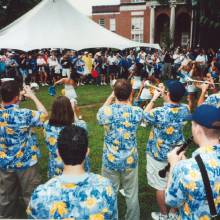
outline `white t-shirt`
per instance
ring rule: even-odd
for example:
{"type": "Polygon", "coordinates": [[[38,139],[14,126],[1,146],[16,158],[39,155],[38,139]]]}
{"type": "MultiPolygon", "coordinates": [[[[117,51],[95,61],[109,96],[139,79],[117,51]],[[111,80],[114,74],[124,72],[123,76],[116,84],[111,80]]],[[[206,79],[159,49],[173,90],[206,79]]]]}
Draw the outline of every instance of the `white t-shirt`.
{"type": "Polygon", "coordinates": [[[113,57],[109,56],[107,59],[108,64],[111,65],[112,65],[116,64],[117,60],[117,59],[114,55],[113,57]]]}
{"type": "Polygon", "coordinates": [[[42,58],[37,58],[37,65],[40,66],[47,64],[46,63],[46,61],[42,58]]]}
{"type": "Polygon", "coordinates": [[[182,62],[185,58],[182,54],[175,54],[173,55],[174,63],[177,64],[181,64],[182,62]]]}
{"type": "Polygon", "coordinates": [[[138,55],[139,61],[141,64],[144,64],[146,59],[146,54],[144,51],[143,53],[139,53],[138,55]]]}
{"type": "Polygon", "coordinates": [[[48,63],[50,67],[57,67],[55,66],[59,65],[57,58],[53,59],[51,58],[53,57],[49,57],[48,59],[48,63]]]}
{"type": "Polygon", "coordinates": [[[196,62],[200,62],[205,63],[207,62],[207,56],[205,55],[198,55],[196,58],[196,62]]]}

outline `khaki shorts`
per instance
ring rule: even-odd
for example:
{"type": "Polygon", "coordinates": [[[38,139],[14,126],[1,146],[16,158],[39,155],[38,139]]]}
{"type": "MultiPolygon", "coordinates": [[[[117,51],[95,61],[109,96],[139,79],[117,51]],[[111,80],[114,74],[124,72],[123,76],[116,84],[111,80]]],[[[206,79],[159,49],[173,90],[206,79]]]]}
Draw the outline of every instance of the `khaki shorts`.
{"type": "Polygon", "coordinates": [[[28,169],[19,171],[13,172],[2,170],[0,168],[0,219],[8,219],[19,218],[21,217],[16,215],[22,212],[17,210],[19,206],[18,205],[18,201],[21,195],[23,198],[25,203],[25,207],[27,207],[32,193],[36,187],[40,184],[41,180],[37,167],[37,165],[34,166],[29,168],[28,169]]]}
{"type": "Polygon", "coordinates": [[[162,169],[167,165],[167,162],[161,162],[156,160],[152,157],[148,155],[147,156],[147,164],[146,168],[147,174],[148,184],[153,188],[157,190],[161,190],[162,191],[166,189],[168,178],[168,176],[164,177],[166,178],[161,178],[158,173],[162,169]]]}

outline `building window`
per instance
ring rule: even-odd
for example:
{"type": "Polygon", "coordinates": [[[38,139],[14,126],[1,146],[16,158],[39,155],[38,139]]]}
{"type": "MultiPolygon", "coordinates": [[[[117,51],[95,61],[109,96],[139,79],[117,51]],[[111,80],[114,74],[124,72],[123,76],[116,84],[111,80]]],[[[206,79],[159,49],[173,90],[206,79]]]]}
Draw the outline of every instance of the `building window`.
{"type": "Polygon", "coordinates": [[[144,34],[144,17],[132,17],[131,34],[131,39],[135,41],[142,42],[143,42],[144,34]]]}
{"type": "Polygon", "coordinates": [[[103,27],[105,27],[105,20],[106,19],[102,18],[100,19],[99,20],[99,25],[103,27]]]}
{"type": "Polygon", "coordinates": [[[110,31],[115,32],[116,30],[116,19],[115,18],[111,18],[110,21],[110,31]]]}
{"type": "Polygon", "coordinates": [[[189,33],[184,32],[183,34],[182,32],[181,39],[181,46],[188,46],[189,44],[190,38],[189,33]]]}

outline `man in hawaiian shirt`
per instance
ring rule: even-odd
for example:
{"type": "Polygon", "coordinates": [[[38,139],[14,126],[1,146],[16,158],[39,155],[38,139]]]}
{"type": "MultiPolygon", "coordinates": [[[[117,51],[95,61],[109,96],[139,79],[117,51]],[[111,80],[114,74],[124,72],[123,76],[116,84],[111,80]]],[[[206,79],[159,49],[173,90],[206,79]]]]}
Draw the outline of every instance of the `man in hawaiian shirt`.
{"type": "Polygon", "coordinates": [[[193,154],[191,159],[179,161],[179,160],[183,159],[183,154],[177,155],[178,148],[174,149],[171,153],[168,154],[168,160],[171,166],[170,171],[170,175],[166,192],[166,202],[169,206],[179,208],[180,218],[186,220],[200,220],[211,219],[211,217],[201,173],[197,164],[195,157],[199,154],[201,157],[205,166],[210,182],[217,214],[220,215],[220,157],[219,159],[220,151],[219,135],[220,133],[220,110],[213,106],[209,105],[200,105],[195,111],[192,116],[192,132],[194,141],[199,147],[193,154]]]}
{"type": "MultiPolygon", "coordinates": [[[[175,147],[179,145],[183,144],[184,140],[183,129],[186,123],[189,112],[188,106],[184,104],[180,104],[181,100],[186,93],[185,88],[180,82],[174,80],[167,82],[167,86],[168,92],[163,94],[164,86],[160,85],[162,93],[158,91],[155,91],[152,99],[148,105],[145,110],[145,119],[152,128],[147,144],[146,155],[147,153],[147,174],[148,184],[156,190],[156,198],[161,212],[152,212],[152,218],[155,219],[161,219],[159,220],[167,219],[168,215],[168,211],[165,202],[165,191],[167,182],[167,178],[161,178],[157,172],[162,169],[167,165],[167,153],[175,147]],[[164,106],[155,108],[153,110],[154,102],[162,95],[165,103],[164,106]]],[[[169,217],[170,219],[175,218],[175,211],[170,209],[169,217]]]]}
{"type": "Polygon", "coordinates": [[[58,140],[58,152],[64,163],[64,170],[62,175],[55,177],[37,188],[32,195],[27,211],[28,217],[36,219],[64,219],[87,220],[85,219],[95,220],[99,219],[114,220],[118,220],[117,209],[117,202],[116,195],[109,180],[99,175],[85,172],[83,165],[85,159],[88,152],[88,141],[87,132],[82,128],[73,125],[69,127],[65,127],[60,133],[58,140]]]}
{"type": "Polygon", "coordinates": [[[197,85],[197,87],[201,89],[201,92],[200,97],[198,101],[198,105],[205,104],[206,104],[214,106],[218,108],[220,108],[220,92],[216,93],[211,95],[206,98],[206,95],[210,86],[210,84],[205,84],[205,83],[201,85],[197,85]]]}
{"type": "Polygon", "coordinates": [[[125,219],[138,220],[140,216],[140,213],[138,197],[138,158],[136,134],[138,126],[143,118],[143,110],[138,107],[133,107],[130,103],[129,99],[131,95],[132,88],[130,83],[125,80],[117,80],[114,86],[114,91],[110,97],[108,98],[103,107],[100,108],[98,112],[97,117],[99,124],[104,126],[105,131],[104,144],[104,148],[102,164],[102,172],[103,176],[108,177],[113,183],[116,192],[118,192],[120,184],[121,183],[124,190],[127,207],[125,219]],[[112,103],[115,98],[115,104],[112,103]]]}
{"type": "Polygon", "coordinates": [[[12,80],[2,83],[1,90],[2,104],[0,107],[0,218],[14,218],[16,211],[18,198],[22,195],[27,206],[33,189],[40,183],[40,178],[37,169],[38,158],[40,153],[37,144],[37,139],[32,129],[36,127],[42,127],[45,120],[48,114],[45,108],[33,93],[29,87],[24,87],[24,96],[31,99],[35,104],[38,111],[34,111],[32,110],[19,108],[18,104],[19,100],[20,92],[18,84],[15,80],[12,80]]]}

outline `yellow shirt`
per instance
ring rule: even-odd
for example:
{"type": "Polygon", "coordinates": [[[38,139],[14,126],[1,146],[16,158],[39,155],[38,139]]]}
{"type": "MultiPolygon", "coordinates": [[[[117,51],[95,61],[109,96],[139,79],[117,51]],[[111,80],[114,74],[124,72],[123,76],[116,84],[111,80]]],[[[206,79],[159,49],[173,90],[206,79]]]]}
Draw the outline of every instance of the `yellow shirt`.
{"type": "Polygon", "coordinates": [[[86,66],[86,68],[87,68],[89,73],[91,73],[92,69],[93,62],[91,57],[83,56],[82,59],[84,62],[86,66]]]}

